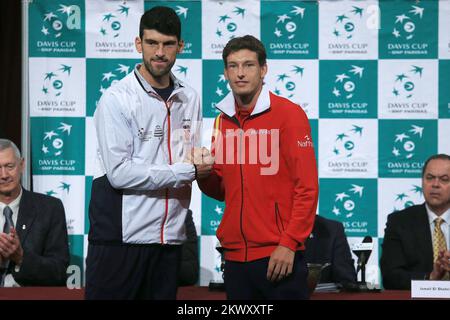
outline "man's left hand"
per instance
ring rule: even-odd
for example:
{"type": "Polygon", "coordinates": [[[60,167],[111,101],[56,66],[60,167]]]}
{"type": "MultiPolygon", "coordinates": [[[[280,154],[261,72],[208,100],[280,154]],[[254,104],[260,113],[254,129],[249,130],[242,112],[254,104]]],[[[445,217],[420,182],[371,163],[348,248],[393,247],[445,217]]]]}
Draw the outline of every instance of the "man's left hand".
{"type": "Polygon", "coordinates": [[[8,259],[12,261],[17,265],[21,265],[23,258],[23,249],[20,242],[19,238],[16,232],[15,228],[11,228],[10,234],[0,233],[0,253],[3,259],[8,259]]]}
{"type": "Polygon", "coordinates": [[[286,247],[278,246],[272,253],[269,261],[267,275],[267,279],[273,282],[279,281],[288,276],[292,273],[295,254],[294,251],[286,247]]]}

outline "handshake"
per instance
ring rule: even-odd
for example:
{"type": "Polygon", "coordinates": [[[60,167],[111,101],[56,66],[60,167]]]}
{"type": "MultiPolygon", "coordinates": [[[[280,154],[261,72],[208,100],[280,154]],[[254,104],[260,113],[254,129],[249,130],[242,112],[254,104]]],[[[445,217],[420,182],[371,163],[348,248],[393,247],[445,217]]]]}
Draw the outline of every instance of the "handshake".
{"type": "Polygon", "coordinates": [[[196,178],[201,179],[208,177],[212,169],[215,160],[208,149],[204,147],[200,148],[196,147],[191,149],[191,152],[188,153],[186,158],[184,162],[186,162],[194,165],[196,169],[196,178]]]}

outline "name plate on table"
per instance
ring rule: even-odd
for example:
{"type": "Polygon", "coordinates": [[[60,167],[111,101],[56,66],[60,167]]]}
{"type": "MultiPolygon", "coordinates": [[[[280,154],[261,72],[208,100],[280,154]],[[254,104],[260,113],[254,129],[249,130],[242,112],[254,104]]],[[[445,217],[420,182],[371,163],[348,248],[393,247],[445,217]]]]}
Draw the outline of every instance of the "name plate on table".
{"type": "Polygon", "coordinates": [[[450,299],[450,281],[443,281],[421,280],[413,280],[411,283],[411,298],[445,298],[450,299]]]}

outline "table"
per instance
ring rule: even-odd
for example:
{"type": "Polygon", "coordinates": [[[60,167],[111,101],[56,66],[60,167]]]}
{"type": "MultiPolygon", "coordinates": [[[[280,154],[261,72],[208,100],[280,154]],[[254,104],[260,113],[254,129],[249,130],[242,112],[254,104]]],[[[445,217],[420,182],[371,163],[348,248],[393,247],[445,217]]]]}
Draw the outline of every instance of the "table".
{"type": "Polygon", "coordinates": [[[0,300],[84,300],[84,289],[69,289],[65,287],[22,287],[18,288],[0,288],[0,300]]]}
{"type": "MultiPolygon", "coordinates": [[[[84,300],[84,289],[68,289],[64,287],[26,287],[22,288],[0,288],[0,300],[84,300]]],[[[410,291],[398,291],[388,290],[378,293],[350,293],[346,292],[338,293],[314,293],[310,300],[411,300],[410,291]]],[[[213,291],[209,291],[208,287],[189,286],[178,288],[177,300],[226,300],[225,292],[213,291]]]]}
{"type": "MultiPolygon", "coordinates": [[[[311,300],[411,300],[411,291],[393,290],[387,290],[376,293],[357,293],[351,292],[329,293],[315,293],[312,295],[311,300]]],[[[224,292],[210,291],[209,292],[208,287],[186,286],[188,287],[180,287],[178,291],[177,300],[225,300],[226,296],[224,292]]]]}

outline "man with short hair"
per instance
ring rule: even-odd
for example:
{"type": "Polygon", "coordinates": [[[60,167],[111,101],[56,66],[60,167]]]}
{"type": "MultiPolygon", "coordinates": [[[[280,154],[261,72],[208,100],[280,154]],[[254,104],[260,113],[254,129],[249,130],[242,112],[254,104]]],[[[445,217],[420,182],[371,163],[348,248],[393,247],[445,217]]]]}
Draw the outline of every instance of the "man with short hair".
{"type": "Polygon", "coordinates": [[[65,214],[63,204],[59,199],[25,190],[21,185],[21,179],[24,169],[24,161],[17,146],[11,141],[6,139],[0,139],[0,229],[0,274],[1,278],[0,286],[8,287],[23,286],[64,286],[66,282],[66,271],[69,264],[69,249],[65,214]]]}
{"type": "Polygon", "coordinates": [[[316,263],[321,264],[330,263],[330,266],[322,270],[321,274],[320,283],[339,283],[345,286],[357,282],[357,275],[355,270],[354,263],[343,225],[341,222],[317,215],[315,219],[314,226],[311,234],[306,243],[306,247],[305,256],[307,263],[316,263]]]}
{"type": "Polygon", "coordinates": [[[425,162],[422,173],[422,186],[425,203],[409,207],[401,211],[390,214],[387,220],[380,264],[383,280],[383,285],[385,289],[408,290],[411,286],[411,280],[421,280],[425,279],[436,280],[448,280],[448,271],[450,271],[449,231],[450,221],[450,156],[446,154],[438,154],[432,156],[425,162]]]}
{"type": "MultiPolygon", "coordinates": [[[[213,151],[215,162],[211,175],[198,181],[201,190],[207,195],[221,201],[225,200],[225,211],[217,233],[225,257],[224,280],[228,299],[308,299],[308,291],[306,281],[308,273],[304,256],[305,242],[312,230],[317,207],[318,189],[317,169],[308,118],[300,106],[269,91],[264,84],[264,78],[267,72],[266,52],[262,42],[251,35],[231,39],[223,49],[224,72],[232,91],[216,107],[222,113],[216,118],[213,151]]],[[[194,161],[210,162],[211,157],[206,149],[194,151],[194,161]]]]}
{"type": "Polygon", "coordinates": [[[192,147],[200,144],[199,132],[202,113],[199,97],[194,90],[171,73],[177,54],[182,51],[184,43],[181,39],[181,22],[172,8],[159,6],[146,11],[141,18],[139,34],[135,41],[137,51],[143,55],[142,63],[137,65],[133,71],[106,91],[101,98],[94,116],[98,145],[98,167],[93,182],[89,213],[90,224],[88,253],[86,263],[86,299],[175,299],[177,290],[177,274],[181,252],[181,245],[186,239],[184,222],[190,202],[192,181],[209,173],[211,165],[194,165],[185,161],[192,147]]]}

